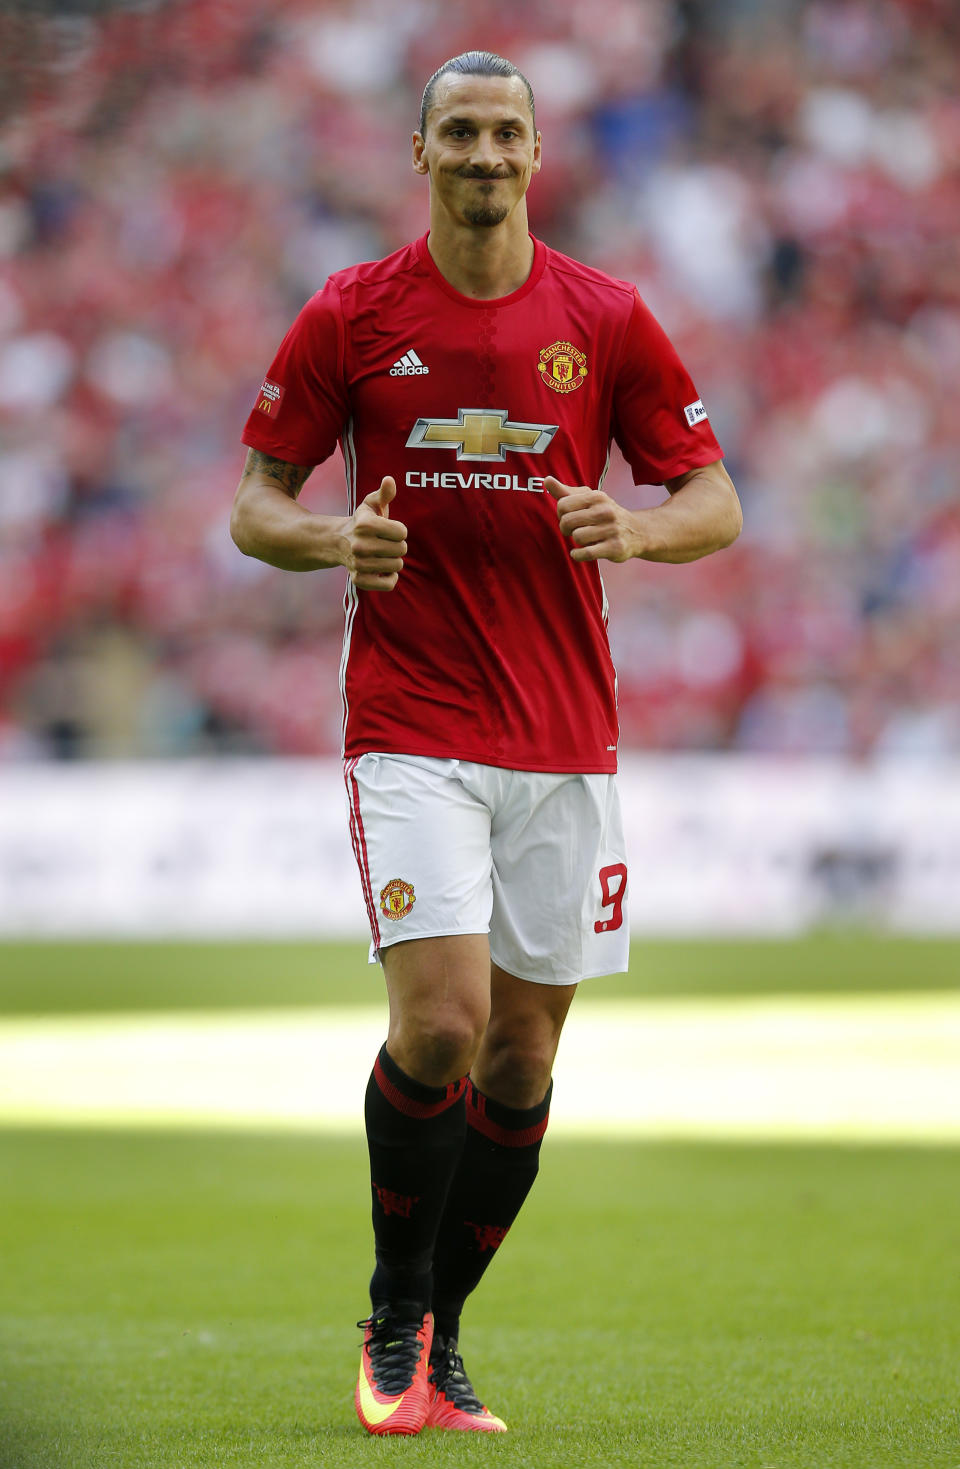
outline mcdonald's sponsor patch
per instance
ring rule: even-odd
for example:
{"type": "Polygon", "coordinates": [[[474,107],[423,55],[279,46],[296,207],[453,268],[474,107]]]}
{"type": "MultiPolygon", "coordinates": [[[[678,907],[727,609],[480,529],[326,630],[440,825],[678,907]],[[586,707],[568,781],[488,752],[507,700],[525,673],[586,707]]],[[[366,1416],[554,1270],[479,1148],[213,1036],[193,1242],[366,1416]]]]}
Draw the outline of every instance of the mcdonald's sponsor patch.
{"type": "Polygon", "coordinates": [[[258,411],[264,413],[267,417],[274,418],[279,410],[285,391],[283,386],[270,380],[264,380],[259,392],[256,406],[258,411]]]}

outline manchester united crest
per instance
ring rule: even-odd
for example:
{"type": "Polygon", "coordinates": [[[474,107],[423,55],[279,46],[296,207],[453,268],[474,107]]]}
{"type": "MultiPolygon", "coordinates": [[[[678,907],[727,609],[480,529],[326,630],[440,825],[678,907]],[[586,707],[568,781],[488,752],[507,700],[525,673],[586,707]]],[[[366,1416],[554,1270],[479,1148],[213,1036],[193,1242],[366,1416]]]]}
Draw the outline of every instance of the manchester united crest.
{"type": "Polygon", "coordinates": [[[550,346],[541,350],[539,355],[538,370],[545,385],[558,393],[565,394],[581,387],[588,371],[585,354],[568,341],[557,341],[550,346]]]}
{"type": "Polygon", "coordinates": [[[394,878],[380,891],[380,909],[389,920],[396,921],[402,919],[411,911],[416,900],[414,886],[398,878],[394,878]]]}

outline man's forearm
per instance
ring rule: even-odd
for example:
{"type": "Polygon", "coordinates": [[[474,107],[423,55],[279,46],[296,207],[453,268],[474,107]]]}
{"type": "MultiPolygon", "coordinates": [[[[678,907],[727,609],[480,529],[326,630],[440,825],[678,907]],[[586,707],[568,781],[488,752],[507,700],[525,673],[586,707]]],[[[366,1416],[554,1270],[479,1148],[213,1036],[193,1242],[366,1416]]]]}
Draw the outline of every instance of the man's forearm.
{"type": "Polygon", "coordinates": [[[734,486],[722,464],[718,463],[692,472],[681,481],[664,503],[652,508],[633,512],[638,548],[635,554],[644,560],[679,563],[695,560],[728,546],[737,538],[742,527],[742,514],[734,486]]]}
{"type": "Polygon", "coordinates": [[[243,553],[285,570],[307,571],[344,565],[344,535],[345,517],[321,515],[310,512],[275,483],[257,475],[248,475],[241,483],[233,506],[230,528],[233,541],[243,553]]]}

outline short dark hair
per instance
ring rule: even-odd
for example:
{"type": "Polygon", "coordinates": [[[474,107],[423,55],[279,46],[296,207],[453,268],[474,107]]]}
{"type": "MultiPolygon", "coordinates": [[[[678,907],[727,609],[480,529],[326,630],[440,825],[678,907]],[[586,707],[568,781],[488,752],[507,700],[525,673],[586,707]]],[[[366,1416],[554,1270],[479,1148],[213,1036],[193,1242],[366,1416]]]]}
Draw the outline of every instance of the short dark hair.
{"type": "Polygon", "coordinates": [[[512,62],[494,53],[474,50],[463,53],[446,61],[429,79],[424,90],[421,107],[419,128],[421,135],[425,135],[426,120],[433,103],[437,83],[442,76],[449,73],[471,76],[490,76],[510,78],[518,77],[525,88],[535,127],[535,106],[533,90],[529,81],[512,62]]]}

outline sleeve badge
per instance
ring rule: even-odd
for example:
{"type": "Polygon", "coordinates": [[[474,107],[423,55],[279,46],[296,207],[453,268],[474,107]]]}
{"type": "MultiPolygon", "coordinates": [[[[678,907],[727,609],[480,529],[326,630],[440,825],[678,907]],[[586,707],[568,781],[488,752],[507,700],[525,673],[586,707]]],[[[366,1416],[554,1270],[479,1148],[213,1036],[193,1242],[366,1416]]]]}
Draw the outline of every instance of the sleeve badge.
{"type": "Polygon", "coordinates": [[[276,417],[280,407],[285,391],[283,386],[268,379],[263,382],[259,391],[256,406],[257,410],[271,418],[276,417]]]}

